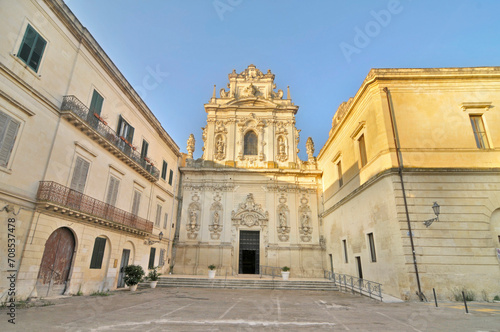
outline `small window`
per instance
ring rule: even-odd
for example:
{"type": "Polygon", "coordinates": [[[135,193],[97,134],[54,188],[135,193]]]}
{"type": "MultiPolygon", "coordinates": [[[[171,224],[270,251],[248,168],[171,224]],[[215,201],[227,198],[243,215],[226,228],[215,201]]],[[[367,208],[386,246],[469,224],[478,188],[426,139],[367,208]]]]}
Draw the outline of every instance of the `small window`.
{"type": "Polygon", "coordinates": [[[169,179],[168,181],[169,185],[172,185],[173,177],[173,170],[170,170],[169,175],[169,179]]]}
{"type": "Polygon", "coordinates": [[[257,136],[254,131],[250,131],[245,134],[244,139],[244,155],[257,155],[258,153],[258,147],[257,149],[258,141],[257,136]]]}
{"type": "Polygon", "coordinates": [[[11,154],[17,135],[20,123],[16,121],[6,114],[0,111],[0,166],[7,167],[11,154]]]}
{"type": "Polygon", "coordinates": [[[370,249],[371,258],[371,262],[376,262],[376,254],[374,240],[373,233],[368,233],[368,237],[370,249]]]}
{"type": "Polygon", "coordinates": [[[168,215],[166,212],[164,215],[164,219],[163,228],[166,229],[168,224],[168,215]]]}
{"type": "Polygon", "coordinates": [[[77,191],[81,193],[85,192],[84,191],[85,186],[89,168],[90,167],[90,163],[79,156],[78,156],[76,160],[75,167],[74,169],[72,178],[70,188],[77,191]]]}
{"type": "Polygon", "coordinates": [[[117,132],[119,137],[123,137],[125,139],[131,144],[132,144],[134,132],[134,128],[125,120],[120,116],[119,119],[117,132]]]}
{"type": "Polygon", "coordinates": [[[24,62],[32,69],[37,72],[39,67],[46,44],[46,41],[29,25],[28,25],[22,42],[17,56],[24,62]]]}
{"type": "Polygon", "coordinates": [[[367,159],[365,143],[364,134],[363,134],[359,137],[358,141],[360,156],[361,167],[364,167],[367,163],[367,159]]]}
{"type": "Polygon", "coordinates": [[[142,144],[141,153],[141,159],[142,159],[146,158],[148,154],[148,150],[149,144],[146,140],[143,140],[142,144]]]}
{"type": "Polygon", "coordinates": [[[154,268],[154,264],[155,258],[156,248],[153,248],[153,246],[150,250],[150,255],[148,267],[149,269],[153,269],[154,268]]]}
{"type": "Polygon", "coordinates": [[[347,247],[347,243],[345,239],[343,241],[342,239],[344,252],[345,263],[348,263],[348,258],[347,247]]]}
{"type": "Polygon", "coordinates": [[[96,90],[94,90],[91,102],[89,109],[91,114],[95,114],[100,115],[101,113],[103,102],[104,99],[103,98],[96,90]]]}
{"type": "Polygon", "coordinates": [[[470,119],[473,130],[477,148],[484,149],[485,149],[489,148],[489,144],[487,138],[486,133],[481,115],[470,115],[470,119]]]}
{"type": "Polygon", "coordinates": [[[165,180],[166,180],[167,175],[167,171],[168,165],[166,161],[163,161],[161,176],[162,179],[165,180]]]}
{"type": "Polygon", "coordinates": [[[158,204],[157,203],[156,217],[155,222],[155,226],[159,227],[160,225],[161,218],[162,206],[158,204]]]}
{"type": "Polygon", "coordinates": [[[139,213],[140,202],[141,198],[141,194],[139,191],[135,190],[134,191],[133,202],[132,206],[132,210],[131,212],[132,214],[137,216],[139,213]]]}
{"type": "Polygon", "coordinates": [[[343,186],[343,180],[342,165],[340,159],[337,164],[338,180],[339,184],[339,188],[343,186]]]}
{"type": "Polygon", "coordinates": [[[90,269],[101,269],[103,260],[106,242],[106,238],[97,237],[95,240],[92,256],[90,265],[90,269]]]}

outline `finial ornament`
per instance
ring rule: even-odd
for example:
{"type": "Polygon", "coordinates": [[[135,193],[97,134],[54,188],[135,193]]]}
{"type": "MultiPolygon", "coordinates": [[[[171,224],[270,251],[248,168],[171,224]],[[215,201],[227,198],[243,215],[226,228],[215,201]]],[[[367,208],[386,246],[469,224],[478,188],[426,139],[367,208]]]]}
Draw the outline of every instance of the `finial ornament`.
{"type": "Polygon", "coordinates": [[[193,159],[193,153],[195,150],[195,139],[193,134],[190,134],[190,135],[187,141],[187,145],[188,157],[189,159],[193,159]]]}
{"type": "Polygon", "coordinates": [[[291,98],[290,92],[290,88],[288,85],[287,87],[287,98],[285,99],[290,100],[291,98]]]}
{"type": "Polygon", "coordinates": [[[214,83],[213,94],[212,98],[215,99],[216,97],[216,86],[214,83]]]}
{"type": "Polygon", "coordinates": [[[308,157],[308,161],[310,162],[314,162],[314,157],[313,155],[315,150],[314,147],[314,143],[311,137],[308,137],[307,141],[306,142],[306,150],[308,157]]]}

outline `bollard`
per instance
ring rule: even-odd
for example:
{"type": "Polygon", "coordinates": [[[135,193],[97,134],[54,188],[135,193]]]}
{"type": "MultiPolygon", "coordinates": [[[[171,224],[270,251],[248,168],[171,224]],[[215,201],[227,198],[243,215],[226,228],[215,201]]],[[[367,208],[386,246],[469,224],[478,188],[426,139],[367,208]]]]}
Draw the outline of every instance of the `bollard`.
{"type": "Polygon", "coordinates": [[[438,305],[436,295],[435,289],[433,288],[434,299],[435,301],[435,306],[438,307],[438,305]]]}
{"type": "Polygon", "coordinates": [[[465,307],[466,313],[469,313],[468,310],[467,304],[465,296],[464,291],[462,291],[463,299],[465,307]]]}

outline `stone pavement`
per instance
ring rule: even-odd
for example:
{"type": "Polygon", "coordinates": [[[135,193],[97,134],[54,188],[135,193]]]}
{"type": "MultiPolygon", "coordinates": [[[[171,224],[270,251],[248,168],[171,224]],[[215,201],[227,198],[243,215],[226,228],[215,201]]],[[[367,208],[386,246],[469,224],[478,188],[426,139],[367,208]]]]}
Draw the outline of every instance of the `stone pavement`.
{"type": "Polygon", "coordinates": [[[149,289],[145,288],[136,292],[115,291],[109,296],[76,296],[50,300],[54,305],[24,309],[18,308],[16,312],[16,325],[9,324],[6,308],[1,309],[0,331],[197,331],[319,331],[323,330],[378,331],[500,331],[500,303],[469,303],[470,314],[466,314],[460,303],[440,303],[440,308],[435,308],[432,303],[384,303],[361,296],[332,291],[255,290],[227,289],[166,288],[149,289]]]}

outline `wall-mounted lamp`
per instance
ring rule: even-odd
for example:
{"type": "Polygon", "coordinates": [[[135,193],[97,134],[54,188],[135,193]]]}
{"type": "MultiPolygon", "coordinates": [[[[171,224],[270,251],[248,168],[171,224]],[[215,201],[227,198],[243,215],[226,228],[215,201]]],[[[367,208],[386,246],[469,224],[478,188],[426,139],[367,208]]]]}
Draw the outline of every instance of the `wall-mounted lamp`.
{"type": "Polygon", "coordinates": [[[147,245],[153,245],[153,244],[161,242],[161,241],[163,237],[163,232],[160,232],[158,235],[158,239],[160,240],[156,241],[153,241],[149,239],[147,241],[147,245]]]}
{"type": "Polygon", "coordinates": [[[432,208],[436,216],[435,218],[430,219],[423,222],[426,227],[429,227],[434,221],[438,221],[439,216],[440,212],[440,207],[438,203],[436,202],[435,201],[432,207],[432,208]]]}

